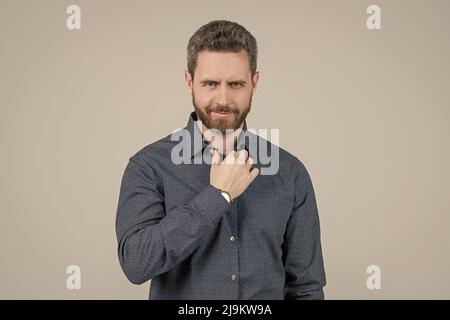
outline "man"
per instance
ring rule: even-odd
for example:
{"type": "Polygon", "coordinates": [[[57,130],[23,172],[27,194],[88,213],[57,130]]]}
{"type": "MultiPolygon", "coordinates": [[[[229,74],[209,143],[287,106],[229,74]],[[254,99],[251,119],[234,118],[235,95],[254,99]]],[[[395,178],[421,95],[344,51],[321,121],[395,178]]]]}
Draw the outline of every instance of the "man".
{"type": "Polygon", "coordinates": [[[194,109],[183,132],[185,147],[182,158],[189,161],[180,162],[178,151],[179,143],[172,134],[147,146],[130,158],[122,180],[116,222],[119,261],[126,276],[132,283],[141,284],[151,279],[149,299],[324,299],[323,288],[326,283],[321,247],[319,219],[313,187],[309,174],[301,161],[281,148],[247,130],[246,119],[259,77],[256,67],[257,47],[255,38],[241,25],[228,21],[212,21],[199,29],[190,39],[188,45],[188,69],[185,73],[185,79],[193,100],[194,109]],[[259,149],[264,143],[279,160],[279,168],[274,172],[263,174],[264,165],[258,161],[260,154],[247,141],[255,138],[259,149]],[[195,135],[202,137],[199,146],[194,140],[195,135]]]}

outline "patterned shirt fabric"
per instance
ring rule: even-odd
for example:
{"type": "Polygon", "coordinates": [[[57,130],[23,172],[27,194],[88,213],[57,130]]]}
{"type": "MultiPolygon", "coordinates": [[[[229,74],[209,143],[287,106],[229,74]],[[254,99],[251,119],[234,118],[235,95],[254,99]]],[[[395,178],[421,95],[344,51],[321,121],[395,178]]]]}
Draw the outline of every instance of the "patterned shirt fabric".
{"type": "MultiPolygon", "coordinates": [[[[267,140],[248,131],[245,121],[243,131],[257,141],[258,146],[264,144],[272,154],[278,154],[279,167],[276,173],[263,175],[261,170],[267,165],[257,159],[261,156],[240,133],[234,150],[246,149],[261,172],[244,192],[230,204],[210,182],[211,157],[209,152],[210,146],[203,137],[199,145],[184,135],[183,143],[191,147],[192,153],[183,152],[183,159],[193,161],[173,161],[174,152],[181,144],[170,135],[146,146],[130,157],[122,178],[116,218],[116,230],[119,262],[127,278],[134,284],[141,284],[151,279],[149,299],[223,300],[284,299],[324,299],[323,288],[326,284],[326,280],[321,245],[319,218],[315,195],[310,175],[301,160],[267,140]]],[[[203,136],[195,122],[198,118],[193,111],[183,131],[192,137],[203,136]]]]}

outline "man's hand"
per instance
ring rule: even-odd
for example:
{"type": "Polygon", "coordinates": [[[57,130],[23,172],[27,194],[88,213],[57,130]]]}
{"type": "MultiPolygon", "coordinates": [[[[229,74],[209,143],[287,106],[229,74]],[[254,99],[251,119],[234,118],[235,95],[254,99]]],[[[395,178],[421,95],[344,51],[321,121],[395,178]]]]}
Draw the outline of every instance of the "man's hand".
{"type": "Polygon", "coordinates": [[[212,159],[210,174],[210,184],[218,189],[226,191],[230,194],[231,198],[234,199],[243,193],[256,177],[260,171],[256,168],[251,169],[254,160],[248,156],[248,153],[245,149],[238,152],[234,151],[230,152],[226,158],[220,163],[219,153],[213,149],[211,153],[212,159]]]}

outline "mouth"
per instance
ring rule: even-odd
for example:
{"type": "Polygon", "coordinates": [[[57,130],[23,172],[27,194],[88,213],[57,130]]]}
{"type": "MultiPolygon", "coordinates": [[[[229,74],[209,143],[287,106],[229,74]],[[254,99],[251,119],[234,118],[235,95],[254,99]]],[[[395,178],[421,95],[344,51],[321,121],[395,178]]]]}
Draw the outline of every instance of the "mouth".
{"type": "Polygon", "coordinates": [[[228,116],[232,114],[232,112],[225,112],[221,111],[219,112],[213,111],[215,112],[211,112],[215,115],[219,117],[224,117],[228,116]]]}

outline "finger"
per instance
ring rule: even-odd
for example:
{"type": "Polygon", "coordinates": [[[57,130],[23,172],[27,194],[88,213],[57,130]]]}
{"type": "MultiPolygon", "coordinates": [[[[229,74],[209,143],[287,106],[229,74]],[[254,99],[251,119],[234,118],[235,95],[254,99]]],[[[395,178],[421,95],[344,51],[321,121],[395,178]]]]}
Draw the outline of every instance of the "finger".
{"type": "Polygon", "coordinates": [[[236,156],[237,158],[236,151],[235,152],[234,150],[230,152],[225,159],[224,162],[228,164],[232,164],[236,162],[236,156]]]}
{"type": "Polygon", "coordinates": [[[214,149],[212,149],[211,152],[212,160],[212,164],[219,164],[220,162],[220,158],[218,152],[214,149]]]}
{"type": "Polygon", "coordinates": [[[245,164],[248,156],[248,154],[247,150],[244,149],[244,150],[239,151],[238,156],[238,163],[241,164],[245,164]]]}
{"type": "Polygon", "coordinates": [[[246,163],[247,168],[250,169],[252,167],[253,163],[254,163],[253,158],[249,157],[248,156],[246,163]]]}
{"type": "Polygon", "coordinates": [[[254,181],[253,180],[259,175],[259,169],[257,168],[255,168],[251,170],[250,173],[250,183],[254,181]]]}

